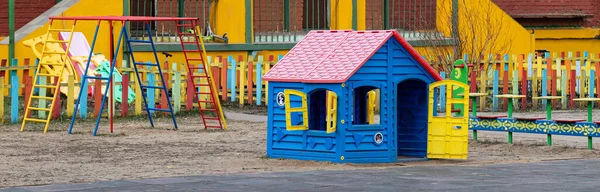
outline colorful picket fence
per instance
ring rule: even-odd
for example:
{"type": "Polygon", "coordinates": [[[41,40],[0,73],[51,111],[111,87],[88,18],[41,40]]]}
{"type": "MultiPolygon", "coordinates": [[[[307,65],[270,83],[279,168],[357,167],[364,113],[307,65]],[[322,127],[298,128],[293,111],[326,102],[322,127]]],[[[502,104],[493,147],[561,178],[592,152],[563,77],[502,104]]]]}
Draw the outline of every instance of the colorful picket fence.
{"type": "MultiPolygon", "coordinates": [[[[573,109],[583,107],[586,103],[577,103],[573,99],[578,98],[597,97],[600,90],[600,82],[598,82],[600,75],[600,54],[596,57],[586,52],[567,53],[551,54],[547,52],[543,54],[515,55],[491,55],[469,68],[469,83],[471,87],[470,92],[488,93],[488,96],[479,98],[479,111],[507,111],[508,100],[493,97],[500,94],[512,94],[525,95],[527,97],[513,103],[514,109],[524,110],[529,109],[538,110],[546,107],[546,100],[533,100],[532,97],[545,96],[561,96],[563,99],[551,101],[552,109],[573,109]]],[[[434,61],[429,62],[439,71],[448,67],[439,65],[434,61]]],[[[439,74],[448,79],[447,73],[443,72],[439,74]]],[[[464,60],[469,61],[467,55],[464,60]]]]}
{"type": "MultiPolygon", "coordinates": [[[[255,59],[251,56],[241,56],[215,57],[208,57],[216,87],[222,100],[238,103],[242,105],[251,105],[264,106],[268,104],[267,99],[268,83],[261,78],[282,56],[259,56],[255,59]]],[[[7,60],[1,60],[0,65],[0,124],[10,119],[10,123],[18,123],[23,117],[23,109],[31,91],[42,91],[42,93],[51,94],[50,90],[32,90],[33,75],[37,61],[33,64],[30,59],[24,59],[22,66],[16,66],[17,60],[13,60],[13,66],[7,66],[7,60]]],[[[156,75],[163,75],[168,83],[167,87],[171,92],[171,102],[176,113],[186,110],[191,110],[198,103],[193,101],[193,86],[188,86],[187,69],[184,62],[164,64],[163,69],[163,74],[158,74],[158,70],[150,68],[137,70],[142,73],[141,80],[145,84],[158,85],[156,75]]],[[[141,115],[143,106],[141,97],[142,91],[137,84],[133,68],[127,67],[132,65],[125,65],[117,69],[122,75],[122,82],[116,82],[112,85],[123,85],[121,101],[128,101],[129,97],[128,86],[135,92],[135,100],[131,103],[123,102],[112,106],[113,114],[122,116],[141,115]]],[[[58,118],[63,115],[73,116],[75,102],[78,96],[73,93],[80,89],[81,83],[75,81],[75,76],[69,75],[66,83],[61,83],[61,87],[67,87],[68,91],[62,98],[58,96],[56,102],[62,104],[56,106],[50,114],[40,113],[34,114],[43,117],[50,115],[54,118],[58,118]]],[[[79,118],[85,118],[91,114],[97,117],[102,97],[99,89],[95,89],[91,97],[82,97],[82,103],[87,103],[87,105],[80,105],[79,118]],[[93,112],[88,110],[88,105],[94,108],[93,112]]],[[[148,105],[152,107],[157,104],[167,108],[166,97],[154,90],[155,94],[148,94],[148,105]]],[[[86,83],[87,90],[107,85],[107,81],[97,80],[92,83],[86,83]]],[[[51,79],[40,79],[40,81],[54,81],[51,79]]],[[[39,105],[47,105],[40,101],[39,105]]],[[[153,90],[146,90],[152,93],[153,90]]]]}
{"type": "MultiPolygon", "coordinates": [[[[600,69],[600,53],[596,57],[586,52],[578,52],[574,53],[564,53],[544,54],[540,56],[534,54],[522,55],[489,55],[474,67],[469,69],[469,83],[471,87],[471,92],[487,92],[488,96],[479,98],[479,111],[507,111],[508,99],[498,99],[493,95],[504,94],[520,94],[528,96],[513,103],[514,109],[519,110],[533,109],[542,110],[547,102],[531,99],[537,96],[562,96],[562,100],[556,100],[551,102],[553,109],[571,109],[583,107],[584,103],[574,102],[573,98],[597,97],[600,89],[600,69]]],[[[212,72],[221,100],[248,105],[266,106],[268,98],[268,83],[261,78],[283,55],[256,56],[258,57],[239,55],[224,57],[209,57],[212,72]]],[[[31,90],[31,85],[37,61],[30,59],[25,59],[21,61],[13,60],[13,66],[7,66],[7,60],[0,60],[0,122],[18,122],[22,117],[24,103],[28,98],[30,91],[46,91],[49,95],[49,90],[31,90]],[[23,63],[16,67],[19,62],[23,63]]],[[[176,113],[193,108],[197,103],[187,98],[193,98],[193,93],[188,86],[186,68],[183,62],[176,62],[164,65],[164,74],[169,83],[168,87],[171,91],[172,103],[176,113]]],[[[57,100],[62,105],[57,105],[51,115],[56,118],[62,115],[71,116],[77,96],[73,94],[81,85],[71,75],[67,82],[60,85],[68,88],[68,94],[57,100]]],[[[122,116],[141,115],[143,111],[142,99],[137,99],[132,103],[123,103],[113,107],[113,113],[122,116]]],[[[122,83],[114,83],[118,85],[129,86],[135,91],[136,98],[140,98],[142,91],[138,87],[132,68],[126,66],[118,68],[124,78],[122,83]]],[[[86,118],[89,114],[98,115],[101,95],[97,93],[89,98],[83,97],[81,102],[90,104],[94,111],[88,111],[87,105],[82,105],[79,114],[80,118],[86,118]]],[[[156,84],[157,69],[142,69],[142,82],[156,84]]],[[[150,104],[166,105],[164,98],[156,90],[154,95],[149,95],[150,104]]],[[[434,60],[428,62],[446,78],[448,74],[443,71],[449,66],[443,66],[434,60]]],[[[87,85],[88,89],[107,84],[104,82],[98,81],[87,85]]],[[[128,96],[127,89],[123,89],[122,101],[127,101],[128,96]]],[[[466,55],[465,60],[469,61],[466,55]]]]}

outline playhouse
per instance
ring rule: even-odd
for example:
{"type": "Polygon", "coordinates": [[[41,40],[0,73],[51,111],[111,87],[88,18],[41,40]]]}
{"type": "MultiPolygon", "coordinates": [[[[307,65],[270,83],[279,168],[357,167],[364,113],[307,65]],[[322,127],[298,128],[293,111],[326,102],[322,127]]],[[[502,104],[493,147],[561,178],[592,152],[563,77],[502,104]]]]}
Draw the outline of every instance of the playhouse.
{"type": "Polygon", "coordinates": [[[317,160],[337,162],[393,162],[400,159],[447,158],[463,159],[467,158],[468,118],[465,112],[459,116],[452,113],[437,113],[437,97],[441,93],[448,96],[447,109],[451,109],[454,104],[463,104],[468,107],[468,92],[459,97],[452,97],[452,90],[460,88],[468,91],[468,86],[457,81],[445,80],[405,41],[397,31],[311,31],[270,70],[262,78],[268,82],[267,156],[273,158],[286,158],[306,160],[317,160]],[[373,110],[369,107],[368,100],[380,102],[380,114],[374,118],[373,110]]]}

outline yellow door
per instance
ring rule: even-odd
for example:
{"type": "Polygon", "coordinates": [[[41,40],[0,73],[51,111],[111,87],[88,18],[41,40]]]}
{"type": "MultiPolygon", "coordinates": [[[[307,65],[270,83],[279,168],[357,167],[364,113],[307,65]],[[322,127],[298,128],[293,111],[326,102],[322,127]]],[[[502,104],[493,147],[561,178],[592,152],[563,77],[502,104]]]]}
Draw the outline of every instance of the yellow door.
{"type": "Polygon", "coordinates": [[[469,85],[453,80],[445,80],[432,83],[429,88],[428,128],[428,134],[427,157],[434,159],[467,159],[468,153],[468,112],[463,112],[461,116],[457,116],[450,111],[453,104],[463,104],[467,110],[468,109],[469,101],[469,96],[467,91],[463,94],[466,94],[460,98],[452,98],[452,90],[459,88],[464,88],[464,90],[469,90],[469,85]],[[434,110],[437,110],[437,106],[434,106],[435,89],[443,85],[445,85],[446,93],[446,112],[439,113],[434,116],[434,110]]]}

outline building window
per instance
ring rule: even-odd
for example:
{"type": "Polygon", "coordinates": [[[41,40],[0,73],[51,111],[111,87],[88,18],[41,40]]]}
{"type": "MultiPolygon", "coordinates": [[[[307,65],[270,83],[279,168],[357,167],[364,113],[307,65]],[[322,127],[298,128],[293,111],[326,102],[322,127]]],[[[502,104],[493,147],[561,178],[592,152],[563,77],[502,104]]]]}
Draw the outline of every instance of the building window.
{"type": "Polygon", "coordinates": [[[262,43],[293,42],[299,42],[307,32],[311,30],[326,30],[330,29],[330,0],[254,0],[253,7],[253,12],[254,42],[262,43]]]}
{"type": "Polygon", "coordinates": [[[437,13],[436,8],[437,4],[437,0],[366,0],[366,30],[383,30],[393,29],[397,30],[406,38],[422,38],[431,34],[436,31],[436,21],[437,13]]]}
{"type": "MultiPolygon", "coordinates": [[[[198,18],[200,27],[204,36],[211,35],[205,33],[208,31],[215,31],[216,17],[215,7],[218,1],[210,0],[183,0],[183,12],[180,14],[180,5],[178,0],[130,0],[129,11],[129,15],[134,16],[161,17],[179,17],[182,15],[186,17],[198,18]],[[208,30],[208,25],[209,21],[211,29],[208,30]]],[[[178,42],[177,29],[177,23],[173,21],[154,21],[149,23],[155,42],[178,42]]],[[[144,37],[148,36],[144,22],[130,22],[132,37],[144,37]]],[[[189,26],[182,29],[187,30],[191,29],[189,26]]]]}

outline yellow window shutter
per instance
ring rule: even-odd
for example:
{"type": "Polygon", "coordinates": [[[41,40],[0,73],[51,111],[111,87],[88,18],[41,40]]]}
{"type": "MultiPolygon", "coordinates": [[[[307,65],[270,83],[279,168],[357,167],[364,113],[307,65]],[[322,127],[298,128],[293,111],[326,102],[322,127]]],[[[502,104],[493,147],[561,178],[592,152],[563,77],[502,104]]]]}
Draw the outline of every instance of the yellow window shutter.
{"type": "Polygon", "coordinates": [[[327,125],[326,130],[328,134],[336,132],[337,124],[337,95],[333,92],[329,92],[327,98],[327,114],[326,119],[327,125]]]}
{"type": "Polygon", "coordinates": [[[296,90],[284,90],[285,107],[286,123],[286,130],[291,131],[297,131],[308,130],[308,126],[309,122],[308,117],[307,102],[307,98],[306,94],[300,91],[296,90]],[[301,113],[302,115],[303,121],[302,125],[292,125],[292,113],[301,113]],[[290,98],[291,94],[296,96],[301,97],[301,106],[299,107],[292,108],[291,105],[290,98]]]}
{"type": "Polygon", "coordinates": [[[373,89],[372,91],[369,91],[367,96],[368,100],[367,109],[367,118],[368,124],[375,124],[374,118],[375,108],[376,93],[373,89]]]}

